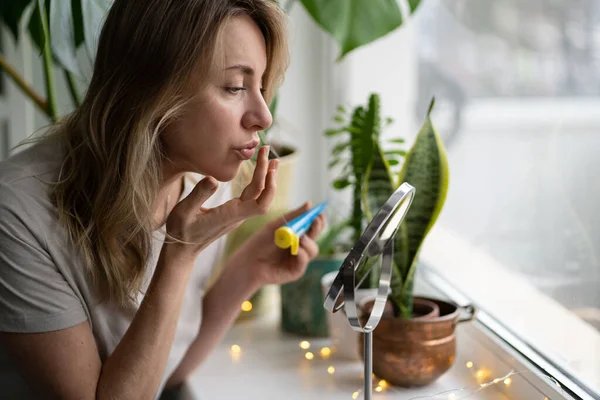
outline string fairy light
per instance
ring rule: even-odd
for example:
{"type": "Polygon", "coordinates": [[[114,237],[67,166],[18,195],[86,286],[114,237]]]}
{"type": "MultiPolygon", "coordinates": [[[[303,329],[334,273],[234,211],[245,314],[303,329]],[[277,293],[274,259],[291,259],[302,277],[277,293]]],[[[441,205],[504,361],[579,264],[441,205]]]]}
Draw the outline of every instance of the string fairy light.
{"type": "Polygon", "coordinates": [[[310,348],[310,343],[307,341],[301,341],[299,345],[302,349],[306,350],[310,348]]]}
{"type": "Polygon", "coordinates": [[[253,306],[251,302],[249,301],[244,301],[241,306],[241,310],[245,312],[248,312],[252,310],[253,306]]]}
{"type": "MultiPolygon", "coordinates": [[[[456,389],[452,389],[429,395],[413,397],[407,400],[461,400],[466,399],[483,390],[491,386],[503,383],[504,387],[509,388],[512,383],[512,376],[528,373],[533,373],[533,371],[518,371],[512,370],[506,374],[490,380],[485,380],[491,375],[491,371],[485,368],[476,366],[473,361],[467,361],[465,365],[467,369],[472,371],[473,377],[480,383],[476,386],[470,386],[456,389]]],[[[378,379],[373,373],[372,378],[374,381],[374,391],[378,393],[386,392],[397,393],[404,389],[392,387],[385,379],[378,379]]],[[[311,346],[310,342],[304,340],[299,343],[299,347],[304,350],[304,357],[308,360],[313,360],[315,356],[313,352],[307,351],[311,346]]],[[[327,347],[322,347],[318,353],[324,358],[328,358],[331,353],[331,349],[327,347]]],[[[556,379],[545,373],[544,378],[551,380],[563,393],[564,391],[556,379]]],[[[361,388],[352,393],[351,398],[357,400],[363,391],[361,388]]],[[[327,367],[328,374],[333,375],[335,372],[335,367],[331,365],[327,367]]],[[[361,372],[361,378],[364,378],[364,373],[361,372]]],[[[542,400],[549,400],[546,396],[542,400]]]]}
{"type": "Polygon", "coordinates": [[[326,359],[331,355],[331,349],[328,347],[323,347],[322,349],[321,347],[320,353],[321,357],[322,357],[326,359]]]}

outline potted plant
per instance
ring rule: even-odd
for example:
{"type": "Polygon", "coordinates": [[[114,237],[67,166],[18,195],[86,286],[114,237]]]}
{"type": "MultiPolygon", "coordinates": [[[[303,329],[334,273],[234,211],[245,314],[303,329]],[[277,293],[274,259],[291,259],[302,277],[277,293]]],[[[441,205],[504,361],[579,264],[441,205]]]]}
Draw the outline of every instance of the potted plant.
{"type": "MultiPolygon", "coordinates": [[[[338,106],[337,113],[334,117],[337,127],[325,131],[325,137],[338,139],[331,151],[331,160],[328,165],[328,169],[336,169],[339,173],[331,184],[334,189],[339,191],[351,189],[351,206],[348,215],[338,224],[334,224],[324,239],[326,246],[320,248],[320,257],[334,260],[336,267],[334,271],[323,276],[319,306],[322,310],[323,300],[348,252],[361,235],[367,223],[363,202],[363,194],[374,147],[379,141],[381,130],[393,122],[390,118],[383,119],[380,114],[380,97],[374,94],[369,97],[367,104],[358,106],[349,113],[344,106],[338,106]]],[[[333,353],[339,359],[358,360],[360,356],[356,347],[356,342],[359,337],[358,333],[351,329],[342,311],[337,313],[326,315],[327,325],[333,353]]],[[[372,273],[363,283],[357,293],[357,299],[368,298],[376,293],[374,278],[378,278],[372,273]]],[[[385,154],[388,164],[395,166],[400,164],[404,156],[402,149],[390,148],[385,154]]],[[[391,147],[403,143],[402,139],[393,139],[390,143],[391,147]]],[[[370,260],[371,264],[376,260],[370,260]]]]}
{"type": "MultiPolygon", "coordinates": [[[[362,202],[367,220],[371,218],[400,184],[407,182],[416,188],[415,196],[395,239],[393,274],[386,312],[373,333],[373,372],[391,384],[405,387],[425,385],[435,380],[451,367],[455,358],[455,328],[458,323],[472,319],[474,315],[474,307],[467,307],[468,316],[462,317],[460,307],[449,302],[431,298],[416,297],[413,291],[419,251],[427,235],[434,225],[443,207],[448,189],[449,175],[445,149],[442,141],[431,121],[430,114],[434,104],[433,100],[424,123],[406,156],[399,172],[394,173],[378,139],[373,142],[373,150],[365,176],[362,194],[362,202]]],[[[361,304],[365,314],[371,310],[373,300],[361,304]]],[[[369,315],[363,315],[363,324],[369,315]]],[[[359,341],[361,355],[363,342],[359,341]]]]}

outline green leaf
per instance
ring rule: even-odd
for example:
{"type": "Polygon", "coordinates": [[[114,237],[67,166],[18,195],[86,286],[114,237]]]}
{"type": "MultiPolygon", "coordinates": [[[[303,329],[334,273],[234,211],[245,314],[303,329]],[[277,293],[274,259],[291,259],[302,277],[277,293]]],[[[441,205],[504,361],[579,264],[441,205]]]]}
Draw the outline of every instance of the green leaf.
{"type": "Polygon", "coordinates": [[[399,164],[400,162],[398,160],[394,159],[389,159],[387,160],[389,165],[391,166],[395,166],[399,164]]]}
{"type": "Polygon", "coordinates": [[[112,0],[81,0],[85,43],[89,56],[93,59],[95,58],[98,38],[100,34],[101,28],[104,18],[110,7],[112,0]]]}
{"type": "Polygon", "coordinates": [[[422,0],[408,0],[410,12],[411,14],[415,12],[419,5],[421,4],[422,0]]]}
{"type": "Polygon", "coordinates": [[[336,109],[339,112],[345,114],[347,113],[347,111],[345,107],[341,105],[338,105],[336,109]]]}
{"type": "Polygon", "coordinates": [[[81,75],[77,61],[74,34],[74,26],[73,15],[71,5],[71,1],[59,0],[54,0],[50,2],[49,20],[49,29],[52,52],[55,57],[62,66],[67,70],[77,75],[81,75]]]}
{"type": "Polygon", "coordinates": [[[343,128],[339,129],[329,129],[325,131],[324,135],[328,137],[331,137],[345,132],[345,129],[343,128]]]}
{"type": "MultiPolygon", "coordinates": [[[[363,186],[362,200],[366,218],[370,221],[395,190],[394,185],[394,180],[388,163],[385,159],[380,147],[376,144],[373,151],[373,156],[365,174],[365,180],[363,186]]],[[[394,293],[402,293],[403,283],[403,278],[394,262],[393,269],[392,278],[390,283],[392,292],[390,297],[394,302],[394,293]]]]}
{"type": "Polygon", "coordinates": [[[30,0],[2,0],[0,3],[0,20],[2,20],[12,34],[17,43],[19,39],[19,30],[21,19],[27,7],[34,1],[30,0]]]}
{"type": "Polygon", "coordinates": [[[404,308],[406,312],[412,312],[412,289],[418,253],[428,233],[435,223],[441,211],[447,194],[449,178],[449,168],[444,145],[428,114],[426,120],[406,157],[396,185],[407,182],[416,188],[414,199],[396,238],[395,253],[394,260],[397,264],[404,281],[401,294],[396,293],[398,301],[405,301],[402,305],[398,303],[399,308],[404,308]]]}
{"type": "Polygon", "coordinates": [[[80,45],[84,42],[85,38],[82,10],[81,0],[71,0],[72,8],[72,14],[73,22],[74,36],[75,48],[79,48],[80,45]]]}
{"type": "Polygon", "coordinates": [[[384,150],[384,155],[389,156],[396,155],[400,156],[404,156],[406,155],[406,151],[402,150],[386,150],[385,152],[384,150]]]}
{"type": "Polygon", "coordinates": [[[384,36],[399,27],[402,23],[402,16],[396,0],[301,0],[302,4],[318,25],[331,34],[341,46],[340,59],[353,50],[384,36]]]}
{"type": "Polygon", "coordinates": [[[335,115],[333,119],[336,122],[340,123],[344,123],[345,121],[344,117],[339,115],[335,115]]]}
{"type": "Polygon", "coordinates": [[[334,167],[339,164],[342,160],[343,159],[338,158],[328,163],[328,168],[330,169],[334,167]]]}
{"type": "Polygon", "coordinates": [[[346,178],[342,178],[338,179],[333,182],[333,187],[336,189],[342,189],[346,187],[350,186],[351,183],[347,177],[346,178]]]}
{"type": "Polygon", "coordinates": [[[39,20],[38,15],[39,6],[40,2],[36,0],[35,2],[35,6],[31,14],[30,19],[28,25],[28,29],[30,37],[33,43],[39,50],[41,54],[45,45],[46,37],[42,26],[39,20]]]}
{"type": "Polygon", "coordinates": [[[393,138],[395,139],[390,139],[389,142],[392,143],[402,144],[405,143],[405,139],[401,138],[393,138]]]}
{"type": "Polygon", "coordinates": [[[337,143],[332,150],[332,154],[333,156],[337,156],[338,155],[344,151],[349,147],[349,143],[347,142],[340,142],[342,143],[337,143]]]}

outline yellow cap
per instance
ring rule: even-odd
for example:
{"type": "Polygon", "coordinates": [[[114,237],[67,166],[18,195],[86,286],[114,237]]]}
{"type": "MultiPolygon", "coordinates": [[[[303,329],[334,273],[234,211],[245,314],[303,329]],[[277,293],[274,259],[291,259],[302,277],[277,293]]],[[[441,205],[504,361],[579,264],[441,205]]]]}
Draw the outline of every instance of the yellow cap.
{"type": "Polygon", "coordinates": [[[275,236],[274,240],[276,245],[280,248],[285,249],[291,246],[291,255],[298,255],[299,245],[299,238],[290,227],[286,226],[282,226],[275,231],[275,236]]]}

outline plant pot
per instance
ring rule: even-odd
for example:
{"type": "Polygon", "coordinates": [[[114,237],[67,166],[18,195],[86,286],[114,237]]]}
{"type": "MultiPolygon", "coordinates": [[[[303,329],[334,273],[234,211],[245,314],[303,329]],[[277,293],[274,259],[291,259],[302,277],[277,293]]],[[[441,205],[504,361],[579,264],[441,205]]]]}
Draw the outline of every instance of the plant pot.
{"type": "Polygon", "coordinates": [[[305,336],[322,337],[328,337],[328,328],[325,310],[323,306],[324,298],[321,288],[321,280],[324,275],[331,272],[337,272],[345,259],[329,258],[317,258],[309,263],[304,276],[295,281],[281,286],[281,331],[305,336]]]}
{"type": "MultiPolygon", "coordinates": [[[[425,386],[436,380],[453,365],[456,353],[456,346],[455,329],[457,324],[472,320],[476,312],[473,306],[460,307],[456,305],[445,301],[434,299],[415,297],[415,311],[419,312],[419,316],[409,320],[399,319],[385,312],[373,333],[373,373],[379,378],[384,379],[392,385],[403,387],[425,386]],[[435,316],[435,311],[430,310],[423,316],[423,310],[430,306],[429,301],[437,306],[440,314],[435,316]]],[[[364,304],[361,321],[364,325],[373,302],[364,304]]],[[[363,354],[364,343],[362,336],[358,342],[360,354],[363,354]]]]}
{"type": "MultiPolygon", "coordinates": [[[[270,221],[283,215],[291,209],[291,197],[293,177],[299,154],[287,146],[284,155],[279,159],[279,163],[276,181],[277,189],[269,210],[266,214],[249,218],[237,228],[228,234],[224,254],[224,260],[234,253],[246,240],[270,221]]],[[[253,305],[250,311],[242,311],[237,320],[246,320],[261,316],[274,310],[274,303],[265,293],[265,288],[260,288],[249,300],[253,305]]],[[[239,173],[232,182],[232,197],[238,197],[251,180],[255,165],[250,161],[246,161],[242,166],[239,173]]]]}
{"type": "MultiPolygon", "coordinates": [[[[361,357],[356,346],[356,342],[360,338],[360,334],[352,329],[342,307],[342,309],[334,313],[327,313],[327,323],[329,335],[331,342],[332,358],[351,361],[360,361],[361,357]]],[[[324,300],[338,272],[336,271],[324,275],[321,281],[321,286],[324,300]]],[[[357,289],[355,293],[355,299],[358,304],[376,295],[378,289],[357,289]]],[[[320,306],[323,307],[323,302],[320,306]]]]}

